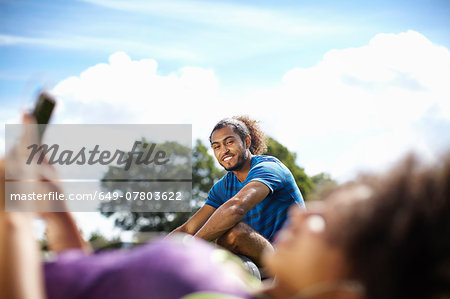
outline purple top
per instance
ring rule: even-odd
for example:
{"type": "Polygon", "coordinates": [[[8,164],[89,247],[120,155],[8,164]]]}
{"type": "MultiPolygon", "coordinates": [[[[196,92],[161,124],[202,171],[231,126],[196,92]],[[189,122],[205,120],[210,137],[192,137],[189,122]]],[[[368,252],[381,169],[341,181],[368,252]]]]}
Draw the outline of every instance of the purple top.
{"type": "Polygon", "coordinates": [[[214,248],[205,242],[197,240],[182,242],[175,240],[160,239],[134,248],[130,250],[113,250],[97,254],[87,255],[78,250],[70,250],[60,254],[56,260],[52,262],[45,263],[45,281],[48,299],[62,298],[67,299],[84,298],[135,298],[162,298],[166,299],[178,298],[191,293],[201,291],[211,291],[233,295],[244,298],[250,298],[242,281],[217,261],[214,248]]]}

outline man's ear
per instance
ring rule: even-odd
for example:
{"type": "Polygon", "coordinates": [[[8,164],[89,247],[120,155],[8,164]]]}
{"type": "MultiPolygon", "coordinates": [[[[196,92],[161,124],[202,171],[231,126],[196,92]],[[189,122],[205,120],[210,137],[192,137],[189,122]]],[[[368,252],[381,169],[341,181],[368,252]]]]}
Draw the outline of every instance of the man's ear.
{"type": "Polygon", "coordinates": [[[249,135],[247,135],[245,139],[246,150],[247,149],[249,149],[251,145],[251,136],[249,135]]]}

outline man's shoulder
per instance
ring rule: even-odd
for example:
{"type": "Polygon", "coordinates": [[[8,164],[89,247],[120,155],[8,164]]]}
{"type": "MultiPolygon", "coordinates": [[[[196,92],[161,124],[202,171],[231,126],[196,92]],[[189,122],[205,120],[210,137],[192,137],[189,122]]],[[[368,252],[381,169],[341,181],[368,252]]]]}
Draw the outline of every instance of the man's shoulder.
{"type": "Polygon", "coordinates": [[[279,177],[283,182],[285,177],[289,176],[290,172],[289,170],[280,160],[272,156],[263,155],[259,156],[254,156],[252,159],[252,165],[249,173],[250,177],[259,176],[264,176],[279,177]]]}
{"type": "Polygon", "coordinates": [[[277,158],[273,156],[265,155],[256,155],[252,157],[252,166],[254,166],[261,163],[266,162],[278,163],[282,164],[282,162],[277,158]]]}
{"type": "Polygon", "coordinates": [[[259,168],[264,167],[270,168],[273,170],[280,170],[285,168],[284,164],[277,158],[272,156],[264,155],[258,155],[252,157],[252,161],[251,168],[255,168],[255,167],[259,168]]]}

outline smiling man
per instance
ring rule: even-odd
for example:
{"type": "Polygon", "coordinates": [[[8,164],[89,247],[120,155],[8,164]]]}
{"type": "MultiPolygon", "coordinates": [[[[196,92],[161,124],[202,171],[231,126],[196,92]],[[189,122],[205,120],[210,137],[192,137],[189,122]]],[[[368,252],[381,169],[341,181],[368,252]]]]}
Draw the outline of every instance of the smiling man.
{"type": "Polygon", "coordinates": [[[211,188],[206,204],[192,217],[184,224],[173,232],[184,232],[209,241],[215,240],[220,245],[236,254],[247,256],[260,267],[262,251],[273,250],[272,243],[275,233],[282,228],[287,218],[287,212],[289,207],[294,204],[304,208],[303,198],[290,171],[275,157],[261,155],[266,148],[264,133],[260,129],[257,122],[244,116],[224,119],[216,124],[210,136],[210,141],[216,160],[229,172],[211,188]]]}

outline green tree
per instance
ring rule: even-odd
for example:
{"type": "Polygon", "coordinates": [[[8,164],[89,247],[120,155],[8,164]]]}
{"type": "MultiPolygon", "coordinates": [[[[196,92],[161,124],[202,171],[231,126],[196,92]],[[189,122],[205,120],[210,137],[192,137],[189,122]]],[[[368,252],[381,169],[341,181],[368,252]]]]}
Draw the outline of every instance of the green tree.
{"type": "Polygon", "coordinates": [[[215,182],[225,175],[226,171],[218,169],[215,165],[215,158],[208,154],[208,148],[199,140],[197,140],[195,147],[193,151],[192,171],[193,193],[193,197],[197,202],[197,208],[201,207],[206,200],[210,189],[211,189],[215,182]]]}
{"type": "Polygon", "coordinates": [[[337,186],[337,182],[333,179],[331,178],[330,174],[322,172],[323,173],[320,173],[311,177],[311,178],[314,183],[316,188],[319,187],[337,186]]]}
{"type": "Polygon", "coordinates": [[[332,187],[337,186],[338,183],[327,173],[322,172],[318,174],[311,177],[312,180],[314,184],[314,188],[310,195],[309,196],[309,200],[316,200],[320,199],[321,195],[322,192],[327,189],[332,187]]]}
{"type": "MultiPolygon", "coordinates": [[[[182,224],[202,206],[211,187],[224,173],[215,167],[213,158],[207,153],[207,149],[198,139],[190,157],[192,164],[192,170],[189,166],[189,172],[192,172],[192,187],[189,191],[192,195],[192,200],[190,204],[193,212],[130,212],[130,210],[138,210],[133,205],[140,203],[126,200],[120,200],[104,203],[102,207],[102,214],[108,217],[115,217],[115,225],[125,230],[143,231],[170,231],[182,224]]],[[[102,185],[107,191],[124,193],[138,191],[148,191],[149,187],[143,182],[139,182],[135,184],[131,184],[125,180],[117,180],[117,178],[122,178],[123,167],[110,166],[104,177],[104,181],[102,185]]],[[[146,178],[161,178],[162,175],[167,178],[176,177],[175,173],[185,172],[187,163],[182,163],[168,170],[164,167],[159,167],[132,164],[128,172],[133,173],[133,179],[146,178]]],[[[173,143],[158,144],[158,148],[163,150],[175,160],[183,161],[190,153],[189,149],[181,145],[173,143]]]]}
{"type": "Polygon", "coordinates": [[[297,157],[296,153],[291,153],[288,149],[273,138],[269,138],[267,144],[268,148],[266,154],[276,157],[290,170],[302,194],[306,200],[314,187],[314,183],[308,175],[304,171],[304,169],[297,165],[295,161],[297,157]]]}
{"type": "Polygon", "coordinates": [[[94,231],[96,232],[92,232],[88,239],[88,241],[94,250],[95,251],[99,251],[97,250],[108,248],[114,244],[120,243],[120,238],[116,238],[110,240],[103,236],[99,231],[94,231]]]}

